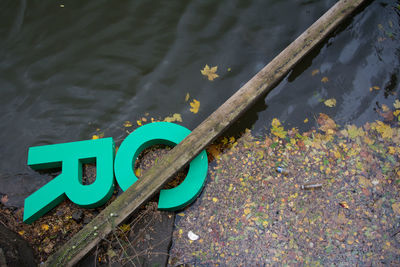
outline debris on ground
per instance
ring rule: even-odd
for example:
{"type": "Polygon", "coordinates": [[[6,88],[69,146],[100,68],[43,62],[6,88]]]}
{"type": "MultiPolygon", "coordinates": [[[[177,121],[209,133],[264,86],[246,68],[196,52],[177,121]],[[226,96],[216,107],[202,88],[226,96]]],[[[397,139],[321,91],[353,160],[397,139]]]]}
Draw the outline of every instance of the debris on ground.
{"type": "MultiPolygon", "coordinates": [[[[177,216],[169,264],[173,266],[189,265],[204,266],[224,265],[229,266],[270,265],[300,265],[324,266],[341,264],[369,266],[400,265],[400,132],[399,117],[392,116],[390,121],[367,123],[361,127],[350,125],[340,127],[327,114],[320,114],[317,120],[319,129],[301,133],[296,129],[286,130],[276,118],[272,122],[271,134],[258,139],[248,131],[227,150],[216,157],[217,161],[210,173],[208,183],[200,198],[177,216]],[[200,239],[193,241],[184,234],[195,228],[200,239]]],[[[399,115],[400,107],[391,113],[399,115]]]]}

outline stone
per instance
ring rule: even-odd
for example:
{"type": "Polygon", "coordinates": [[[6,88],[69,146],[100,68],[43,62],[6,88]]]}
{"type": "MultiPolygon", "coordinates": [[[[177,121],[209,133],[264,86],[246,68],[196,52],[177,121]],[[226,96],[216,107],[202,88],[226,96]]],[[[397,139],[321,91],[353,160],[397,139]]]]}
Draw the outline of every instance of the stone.
{"type": "Polygon", "coordinates": [[[82,221],[83,217],[83,211],[79,209],[79,210],[76,211],[72,213],[72,219],[76,221],[78,223],[80,223],[82,221]]]}

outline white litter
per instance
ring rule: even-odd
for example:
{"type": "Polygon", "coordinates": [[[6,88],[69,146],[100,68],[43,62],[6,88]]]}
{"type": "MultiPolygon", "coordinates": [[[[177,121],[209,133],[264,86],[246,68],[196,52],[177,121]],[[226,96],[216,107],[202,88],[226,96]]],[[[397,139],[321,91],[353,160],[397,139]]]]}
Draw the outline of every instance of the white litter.
{"type": "Polygon", "coordinates": [[[189,231],[188,234],[189,239],[193,241],[197,240],[197,239],[200,237],[191,231],[189,231]]]}

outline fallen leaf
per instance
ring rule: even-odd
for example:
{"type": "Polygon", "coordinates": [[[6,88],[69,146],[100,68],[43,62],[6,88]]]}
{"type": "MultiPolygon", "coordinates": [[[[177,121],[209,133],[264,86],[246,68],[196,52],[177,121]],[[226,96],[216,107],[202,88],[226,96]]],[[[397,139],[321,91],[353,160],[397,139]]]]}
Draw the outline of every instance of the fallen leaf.
{"type": "Polygon", "coordinates": [[[165,118],[164,121],[167,122],[182,122],[182,118],[180,114],[176,113],[172,114],[174,115],[165,118]]]}
{"type": "Polygon", "coordinates": [[[309,121],[307,117],[306,120],[305,118],[303,122],[305,123],[309,123],[307,122],[309,121]]]}
{"type": "Polygon", "coordinates": [[[323,77],[321,80],[321,82],[326,83],[329,81],[328,77],[323,77]]]}
{"type": "Polygon", "coordinates": [[[325,99],[324,104],[329,107],[333,107],[336,106],[336,99],[332,98],[326,100],[325,99]]]}
{"type": "Polygon", "coordinates": [[[382,136],[382,138],[392,138],[393,134],[393,129],[388,125],[380,121],[376,121],[376,124],[374,124],[375,128],[382,136]]]}
{"type": "Polygon", "coordinates": [[[362,128],[360,127],[359,129],[357,126],[353,125],[349,125],[347,128],[348,136],[352,139],[354,139],[359,136],[361,137],[365,134],[362,128]]]}
{"type": "Polygon", "coordinates": [[[390,110],[388,106],[384,104],[382,104],[382,111],[384,112],[388,112],[390,110]]]}
{"type": "Polygon", "coordinates": [[[319,129],[322,131],[327,132],[325,133],[331,132],[336,130],[336,123],[327,115],[323,113],[320,113],[317,122],[320,126],[319,129]]]}
{"type": "Polygon", "coordinates": [[[47,224],[42,224],[41,227],[41,229],[45,231],[49,230],[49,225],[47,224]]]}
{"type": "Polygon", "coordinates": [[[138,126],[142,126],[142,121],[141,120],[137,120],[137,124],[138,126]]]}
{"type": "Polygon", "coordinates": [[[251,212],[250,208],[246,208],[245,210],[244,208],[244,214],[247,215],[251,212]]]}
{"type": "Polygon", "coordinates": [[[196,114],[196,112],[197,114],[200,106],[200,102],[198,100],[194,99],[192,100],[194,101],[190,102],[190,107],[191,105],[190,111],[196,114]]]}
{"type": "Polygon", "coordinates": [[[203,70],[201,70],[202,75],[207,76],[208,80],[212,81],[216,78],[220,76],[217,74],[216,73],[218,67],[216,66],[215,66],[211,68],[206,64],[203,70]]]}
{"type": "Polygon", "coordinates": [[[132,123],[129,121],[125,121],[123,125],[125,127],[132,127],[132,123]]]}
{"type": "Polygon", "coordinates": [[[349,209],[349,204],[348,206],[347,202],[344,201],[339,203],[340,205],[341,206],[346,209],[349,209]]]}
{"type": "Polygon", "coordinates": [[[123,224],[119,227],[120,229],[121,230],[125,233],[129,231],[131,227],[130,228],[130,224],[123,224]]]}
{"type": "Polygon", "coordinates": [[[218,198],[213,197],[215,198],[211,199],[214,201],[212,202],[218,202],[218,198]]]}
{"type": "Polygon", "coordinates": [[[93,135],[92,138],[93,140],[98,139],[99,139],[99,136],[97,135],[93,135]]]}
{"type": "Polygon", "coordinates": [[[287,134],[287,131],[284,131],[284,127],[282,126],[280,122],[277,118],[273,118],[272,122],[271,123],[272,128],[271,129],[271,133],[278,137],[283,138],[285,138],[287,134]]]}
{"type": "Polygon", "coordinates": [[[394,117],[393,112],[391,112],[389,108],[385,105],[382,105],[382,109],[383,111],[385,107],[386,112],[381,112],[380,110],[376,110],[379,115],[383,117],[385,121],[393,121],[394,117]]]}
{"type": "Polygon", "coordinates": [[[388,153],[392,155],[394,155],[396,152],[396,148],[392,146],[389,146],[388,149],[388,153]]]}
{"type": "Polygon", "coordinates": [[[397,202],[392,204],[392,208],[394,212],[396,215],[400,215],[400,202],[397,202]]]}
{"type": "Polygon", "coordinates": [[[212,157],[217,159],[220,158],[220,153],[221,153],[218,145],[213,144],[211,145],[207,148],[207,152],[212,155],[212,157]]]}
{"type": "Polygon", "coordinates": [[[393,105],[396,109],[400,109],[400,101],[397,99],[396,99],[393,105]]]}
{"type": "Polygon", "coordinates": [[[187,102],[188,101],[190,97],[189,93],[187,93],[185,97],[185,102],[187,102]]]}
{"type": "Polygon", "coordinates": [[[138,169],[135,169],[135,172],[134,170],[136,177],[140,177],[142,173],[142,170],[140,168],[136,168],[138,169]]]}
{"type": "Polygon", "coordinates": [[[320,69],[314,69],[311,74],[313,76],[317,75],[320,71],[318,70],[320,69]]]}

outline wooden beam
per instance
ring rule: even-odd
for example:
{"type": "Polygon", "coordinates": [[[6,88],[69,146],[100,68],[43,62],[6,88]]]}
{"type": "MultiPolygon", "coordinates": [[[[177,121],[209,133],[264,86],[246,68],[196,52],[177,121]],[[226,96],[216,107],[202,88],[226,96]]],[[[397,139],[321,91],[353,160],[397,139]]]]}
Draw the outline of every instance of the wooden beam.
{"type": "Polygon", "coordinates": [[[154,166],[137,182],[121,195],[80,231],[75,235],[55,253],[49,257],[45,264],[47,266],[70,266],[76,263],[94,247],[103,238],[157,192],[181,169],[186,165],[229,126],[261,96],[267,92],[289,72],[297,63],[358,7],[367,0],[340,0],[312,25],[231,97],[195,129],[191,134],[175,147],[154,166]]]}

